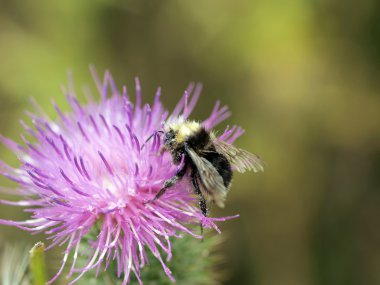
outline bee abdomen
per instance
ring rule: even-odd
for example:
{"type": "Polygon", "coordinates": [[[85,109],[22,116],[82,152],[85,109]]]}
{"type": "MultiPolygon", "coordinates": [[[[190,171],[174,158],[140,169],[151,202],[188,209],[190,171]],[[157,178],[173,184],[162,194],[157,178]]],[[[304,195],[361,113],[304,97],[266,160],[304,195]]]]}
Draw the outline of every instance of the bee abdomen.
{"type": "Polygon", "coordinates": [[[222,154],[215,152],[207,152],[205,156],[204,156],[215,168],[221,177],[222,177],[223,181],[225,187],[228,188],[231,183],[232,177],[232,170],[230,162],[222,154]]]}

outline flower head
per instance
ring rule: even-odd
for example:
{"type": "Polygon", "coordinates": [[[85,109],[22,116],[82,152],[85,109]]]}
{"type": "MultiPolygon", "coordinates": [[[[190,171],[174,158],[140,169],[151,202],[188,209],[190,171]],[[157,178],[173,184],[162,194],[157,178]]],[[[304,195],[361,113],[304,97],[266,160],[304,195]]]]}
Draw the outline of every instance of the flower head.
{"type": "MultiPolygon", "coordinates": [[[[69,284],[74,283],[86,272],[92,269],[107,269],[111,260],[116,260],[118,276],[127,284],[132,273],[139,279],[141,267],[148,263],[146,251],[150,251],[160,262],[168,278],[174,279],[161,254],[166,254],[166,261],[171,258],[171,238],[179,238],[183,233],[199,238],[194,226],[201,222],[203,226],[218,229],[214,222],[229,218],[205,218],[198,208],[189,183],[185,180],[166,192],[161,198],[151,203],[144,203],[155,196],[165,181],[177,171],[178,166],[174,165],[169,154],[165,153],[158,155],[163,140],[157,130],[161,130],[164,122],[180,116],[186,119],[194,108],[201,91],[201,85],[190,84],[184,95],[170,115],[160,101],[160,89],[157,90],[153,104],[142,105],[140,84],[136,78],[136,103],[132,103],[125,86],[120,91],[107,71],[102,82],[93,70],[96,85],[101,97],[98,103],[89,93],[87,105],[78,103],[72,83],[64,92],[72,111],[66,115],[53,103],[58,115],[58,120],[52,120],[43,114],[30,114],[34,128],[22,122],[27,135],[21,135],[25,145],[20,145],[5,137],[0,137],[1,141],[16,154],[21,164],[16,169],[0,161],[0,173],[20,185],[12,193],[22,196],[23,200],[15,202],[1,200],[3,204],[27,207],[27,211],[31,213],[31,218],[25,221],[0,220],[0,224],[11,225],[35,233],[44,232],[52,242],[48,248],[66,245],[61,268],[50,283],[60,275],[69,258],[69,254],[73,253],[68,276],[79,273],[69,284]],[[79,254],[87,255],[88,259],[83,267],[78,268],[77,258],[79,254]],[[86,238],[94,229],[98,232],[92,240],[86,238]],[[84,251],[82,245],[85,238],[87,247],[84,251]],[[153,134],[152,138],[142,147],[147,138],[153,134]]],[[[209,118],[202,123],[206,129],[210,129],[231,115],[226,106],[221,107],[218,101],[209,118]]],[[[218,138],[232,143],[243,132],[241,128],[234,127],[227,130],[218,138]]]]}

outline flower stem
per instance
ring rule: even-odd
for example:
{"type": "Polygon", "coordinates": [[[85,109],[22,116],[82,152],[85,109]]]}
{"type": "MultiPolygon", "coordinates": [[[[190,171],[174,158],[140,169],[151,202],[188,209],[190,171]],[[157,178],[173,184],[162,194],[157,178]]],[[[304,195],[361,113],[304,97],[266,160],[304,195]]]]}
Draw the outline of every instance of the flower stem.
{"type": "Polygon", "coordinates": [[[35,244],[35,245],[30,251],[30,270],[32,274],[33,285],[45,285],[46,283],[46,275],[47,277],[46,270],[45,256],[44,253],[45,247],[44,243],[40,242],[39,242],[35,244]]]}

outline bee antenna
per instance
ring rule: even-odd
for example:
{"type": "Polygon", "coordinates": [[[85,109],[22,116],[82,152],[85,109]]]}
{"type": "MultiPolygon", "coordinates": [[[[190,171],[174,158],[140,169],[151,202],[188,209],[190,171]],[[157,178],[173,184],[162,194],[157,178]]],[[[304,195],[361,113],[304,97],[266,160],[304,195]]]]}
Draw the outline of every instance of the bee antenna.
{"type": "Polygon", "coordinates": [[[145,141],[141,147],[140,151],[141,150],[142,150],[147,142],[153,138],[157,133],[164,133],[164,131],[159,130],[155,132],[148,137],[145,141]]]}

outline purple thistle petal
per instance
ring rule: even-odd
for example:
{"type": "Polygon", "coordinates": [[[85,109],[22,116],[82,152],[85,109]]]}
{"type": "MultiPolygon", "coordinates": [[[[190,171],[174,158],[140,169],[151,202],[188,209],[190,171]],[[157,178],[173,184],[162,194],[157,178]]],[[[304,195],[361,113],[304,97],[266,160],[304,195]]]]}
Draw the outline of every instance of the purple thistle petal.
{"type": "Polygon", "coordinates": [[[104,126],[107,130],[109,135],[110,135],[110,129],[105,118],[102,114],[99,114],[99,116],[101,119],[104,126]]]}
{"type": "Polygon", "coordinates": [[[231,114],[228,110],[228,106],[224,106],[220,109],[219,110],[220,102],[221,101],[217,101],[212,112],[212,113],[208,119],[203,122],[203,126],[207,129],[209,130],[211,129],[218,124],[228,118],[231,114]]]}
{"type": "Polygon", "coordinates": [[[181,112],[184,107],[186,98],[186,94],[190,94],[194,88],[194,83],[190,83],[188,87],[184,92],[184,94],[180,100],[177,104],[174,110],[170,116],[169,121],[174,118],[178,117],[179,116],[181,112]]]}
{"type": "Polygon", "coordinates": [[[25,150],[23,149],[25,148],[16,143],[12,140],[5,137],[0,134],[0,142],[10,149],[10,150],[16,152],[25,150]]]}
{"type": "Polygon", "coordinates": [[[190,103],[189,102],[188,107],[187,114],[183,117],[187,118],[190,115],[194,108],[196,104],[197,103],[202,90],[202,84],[197,84],[195,88],[195,90],[192,96],[190,103]]]}
{"type": "Polygon", "coordinates": [[[81,167],[84,173],[87,178],[87,179],[91,181],[91,179],[85,167],[84,162],[82,157],[80,157],[80,161],[81,167]]]}
{"type": "Polygon", "coordinates": [[[95,121],[93,116],[91,115],[90,114],[90,119],[93,126],[95,130],[99,137],[101,135],[99,131],[98,127],[95,121]]]}
{"type": "Polygon", "coordinates": [[[107,169],[110,174],[113,175],[113,172],[111,167],[105,158],[103,154],[99,151],[98,152],[98,153],[107,169]]]}
{"type": "Polygon", "coordinates": [[[77,122],[77,124],[79,128],[81,133],[86,140],[88,143],[89,141],[89,139],[87,135],[83,129],[81,123],[79,122],[77,122]]]}
{"type": "Polygon", "coordinates": [[[116,131],[119,136],[121,141],[123,145],[125,144],[125,140],[123,135],[120,130],[117,126],[113,125],[113,127],[116,131]]]}

